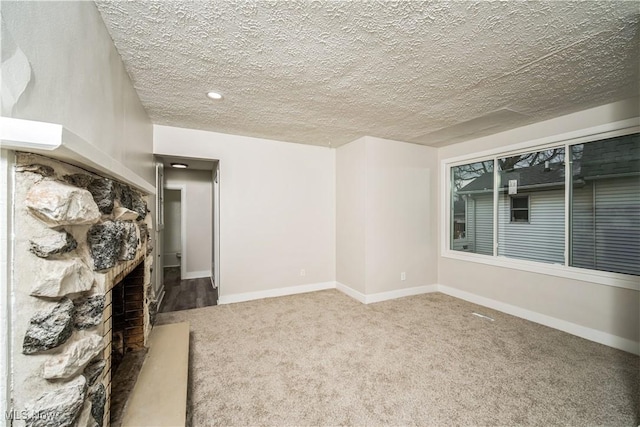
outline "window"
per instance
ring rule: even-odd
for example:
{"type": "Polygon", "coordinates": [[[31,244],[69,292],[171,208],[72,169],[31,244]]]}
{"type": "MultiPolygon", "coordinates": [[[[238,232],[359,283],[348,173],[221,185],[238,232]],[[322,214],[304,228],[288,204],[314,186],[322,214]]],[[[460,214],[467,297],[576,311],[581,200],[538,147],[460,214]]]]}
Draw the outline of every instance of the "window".
{"type": "Polygon", "coordinates": [[[499,172],[498,207],[497,218],[498,224],[497,255],[507,257],[556,264],[564,264],[564,235],[565,183],[564,146],[545,150],[525,152],[513,156],[499,157],[497,161],[499,172]]]}
{"type": "Polygon", "coordinates": [[[640,275],[640,134],[575,145],[571,147],[573,170],[570,204],[570,235],[569,242],[570,254],[569,265],[577,267],[606,271],[640,275]]]}
{"type": "Polygon", "coordinates": [[[493,249],[493,171],[494,165],[492,160],[453,167],[451,171],[452,188],[451,207],[451,249],[468,252],[493,255],[493,249]]]}
{"type": "Polygon", "coordinates": [[[510,211],[511,213],[510,217],[512,222],[520,222],[529,223],[529,196],[511,196],[510,198],[511,206],[510,211]]]}
{"type": "Polygon", "coordinates": [[[455,164],[450,167],[450,250],[500,257],[512,258],[580,268],[640,276],[640,133],[635,133],[591,142],[550,145],[536,151],[517,152],[508,156],[496,156],[465,164],[455,164]]]}

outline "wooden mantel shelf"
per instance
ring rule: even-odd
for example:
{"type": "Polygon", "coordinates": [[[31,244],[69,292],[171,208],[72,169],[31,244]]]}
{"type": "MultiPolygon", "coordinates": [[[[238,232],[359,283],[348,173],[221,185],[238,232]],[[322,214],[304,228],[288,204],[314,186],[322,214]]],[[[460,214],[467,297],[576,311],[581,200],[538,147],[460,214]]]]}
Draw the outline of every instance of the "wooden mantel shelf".
{"type": "Polygon", "coordinates": [[[90,170],[107,175],[124,182],[148,194],[155,194],[155,187],[143,178],[109,155],[63,126],[58,124],[4,117],[0,117],[0,148],[4,149],[29,152],[39,154],[77,165],[90,170]]]}

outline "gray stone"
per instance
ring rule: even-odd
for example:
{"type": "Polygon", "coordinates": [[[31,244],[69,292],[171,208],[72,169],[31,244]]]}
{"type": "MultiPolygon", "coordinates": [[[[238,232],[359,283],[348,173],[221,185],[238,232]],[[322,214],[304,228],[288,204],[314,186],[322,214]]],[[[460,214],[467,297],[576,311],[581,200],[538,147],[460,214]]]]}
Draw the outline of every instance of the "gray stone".
{"type": "Polygon", "coordinates": [[[121,206],[114,208],[113,215],[114,220],[127,221],[136,220],[140,214],[134,211],[121,206]]]}
{"type": "Polygon", "coordinates": [[[89,363],[83,372],[89,386],[93,386],[99,378],[103,372],[106,365],[106,360],[98,360],[93,362],[89,363]]]}
{"type": "Polygon", "coordinates": [[[47,359],[43,365],[43,377],[50,380],[63,379],[67,379],[72,377],[81,372],[91,360],[101,353],[104,347],[103,337],[100,335],[92,334],[66,344],[62,353],[52,355],[47,359]]]}
{"type": "Polygon", "coordinates": [[[66,182],[77,187],[86,189],[91,183],[94,179],[94,177],[90,175],[78,173],[78,174],[65,175],[63,178],[66,182]]]}
{"type": "Polygon", "coordinates": [[[127,223],[122,223],[122,225],[124,232],[122,245],[119,257],[119,260],[131,260],[135,259],[135,258],[139,244],[139,241],[137,236],[136,225],[131,222],[125,222],[127,223]]]}
{"type": "Polygon", "coordinates": [[[23,341],[23,354],[31,354],[52,349],[64,343],[71,336],[73,329],[73,320],[74,306],[72,301],[67,298],[63,298],[53,309],[37,313],[32,317],[23,341]]]}
{"type": "Polygon", "coordinates": [[[139,222],[140,235],[140,239],[143,245],[146,245],[146,255],[150,255],[153,250],[153,245],[151,240],[149,237],[149,228],[147,224],[143,222],[139,222]]]}
{"type": "Polygon", "coordinates": [[[31,164],[27,165],[22,165],[16,166],[16,172],[30,172],[38,174],[44,177],[50,177],[54,175],[54,169],[49,166],[38,164],[31,164]]]}
{"type": "Polygon", "coordinates": [[[42,395],[36,400],[25,405],[25,411],[27,415],[25,422],[25,427],[71,427],[78,417],[82,409],[86,393],[86,380],[82,375],[67,383],[62,387],[56,390],[47,392],[42,395]]]}
{"type": "Polygon", "coordinates": [[[88,230],[87,239],[94,264],[94,270],[102,270],[110,268],[116,265],[121,252],[121,247],[125,232],[123,222],[106,221],[104,223],[95,225],[88,230]]]}
{"type": "MultiPolygon", "coordinates": [[[[148,310],[149,318],[149,322],[152,326],[155,324],[156,316],[158,312],[158,301],[157,296],[152,283],[146,283],[146,303],[148,310]]],[[[151,268],[150,275],[153,269],[151,268]]]]}
{"type": "Polygon", "coordinates": [[[103,423],[105,409],[106,399],[106,393],[105,388],[103,384],[99,384],[96,388],[92,395],[91,400],[92,407],[91,408],[91,414],[96,423],[101,426],[103,423]]]}
{"type": "Polygon", "coordinates": [[[80,258],[66,260],[57,260],[39,261],[33,265],[33,275],[37,278],[36,283],[33,287],[30,294],[33,296],[42,297],[56,298],[75,293],[84,292],[89,290],[93,287],[94,279],[93,274],[80,258]]]}
{"type": "Polygon", "coordinates": [[[156,318],[158,311],[158,301],[156,300],[149,300],[148,304],[149,320],[150,324],[153,326],[155,323],[156,318]]]}
{"type": "Polygon", "coordinates": [[[76,249],[77,243],[73,236],[69,233],[65,231],[59,232],[51,229],[51,233],[40,237],[30,241],[30,251],[40,258],[47,258],[53,255],[66,253],[76,249]]]}
{"type": "Polygon", "coordinates": [[[140,234],[140,238],[141,242],[145,243],[149,235],[149,228],[147,224],[143,222],[140,222],[139,224],[140,234]]]}
{"type": "Polygon", "coordinates": [[[55,227],[63,225],[72,225],[93,224],[100,219],[100,212],[90,193],[86,190],[60,182],[51,180],[44,180],[32,186],[28,192],[25,203],[31,214],[44,222],[51,227],[55,227]]]}
{"type": "Polygon", "coordinates": [[[74,326],[78,329],[87,329],[98,325],[102,323],[102,317],[104,309],[105,297],[104,295],[96,295],[85,298],[82,298],[74,300],[75,309],[74,322],[74,326]]]}
{"type": "Polygon", "coordinates": [[[115,183],[111,180],[106,178],[96,178],[91,183],[87,188],[87,189],[92,195],[101,213],[106,214],[111,214],[114,207],[114,202],[116,195],[115,183]]]}
{"type": "Polygon", "coordinates": [[[117,188],[117,192],[119,200],[121,206],[134,211],[138,213],[138,220],[144,219],[147,214],[147,207],[145,202],[142,197],[138,192],[123,184],[118,184],[117,188]]]}

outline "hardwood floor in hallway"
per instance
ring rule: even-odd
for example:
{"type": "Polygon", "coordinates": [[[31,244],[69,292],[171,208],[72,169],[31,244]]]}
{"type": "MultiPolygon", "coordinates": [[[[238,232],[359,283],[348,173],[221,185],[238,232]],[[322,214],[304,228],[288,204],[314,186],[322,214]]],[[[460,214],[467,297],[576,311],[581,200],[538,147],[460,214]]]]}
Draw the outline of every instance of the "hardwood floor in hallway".
{"type": "Polygon", "coordinates": [[[217,289],[214,289],[210,277],[182,280],[180,278],[180,267],[169,267],[164,269],[164,279],[165,295],[161,305],[160,312],[163,313],[204,307],[217,305],[218,294],[217,289]]]}

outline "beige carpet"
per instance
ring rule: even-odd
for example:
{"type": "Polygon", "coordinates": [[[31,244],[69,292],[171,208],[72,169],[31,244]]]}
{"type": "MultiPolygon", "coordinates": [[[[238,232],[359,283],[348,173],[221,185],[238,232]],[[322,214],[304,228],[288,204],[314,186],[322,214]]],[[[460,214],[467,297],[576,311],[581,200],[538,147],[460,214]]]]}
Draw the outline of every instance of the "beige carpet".
{"type": "Polygon", "coordinates": [[[191,322],[190,398],[188,418],[193,426],[225,425],[411,425],[434,426],[457,425],[516,425],[635,426],[639,424],[639,357],[441,294],[429,294],[368,305],[364,305],[335,290],[318,292],[158,315],[158,323],[191,322]],[[474,311],[494,317],[494,322],[472,315],[474,311]]]}

